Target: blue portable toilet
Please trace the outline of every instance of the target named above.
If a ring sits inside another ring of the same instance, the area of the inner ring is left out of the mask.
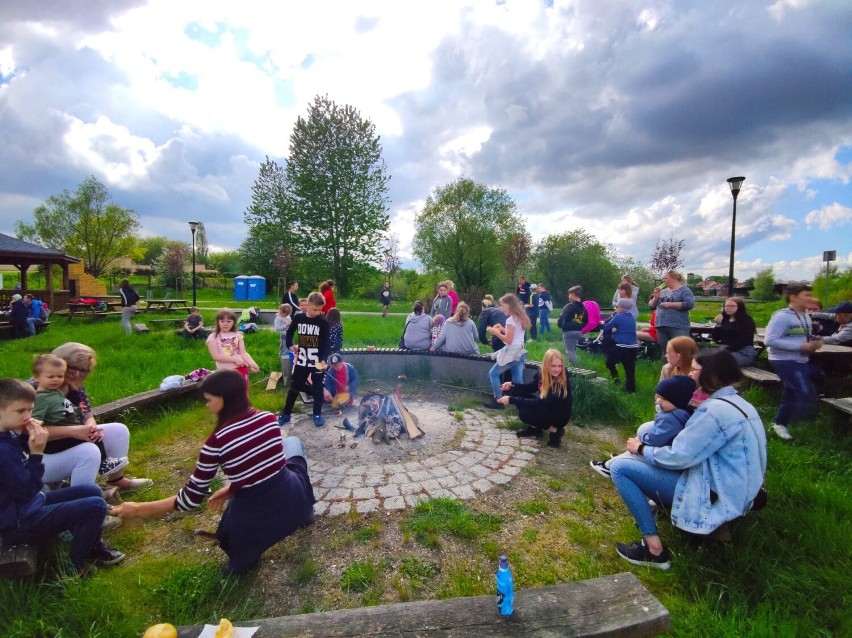
[[[249,276],[236,276],[234,282],[234,299],[238,301],[244,301],[248,299],[248,286]]]
[[[253,301],[264,301],[266,293],[265,278],[261,276],[248,276],[248,286],[247,299]]]

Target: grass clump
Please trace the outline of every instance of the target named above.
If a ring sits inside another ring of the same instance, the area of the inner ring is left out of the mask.
[[[440,543],[440,534],[444,533],[467,540],[474,540],[485,534],[498,530],[501,523],[501,518],[493,515],[476,513],[459,501],[446,498],[427,499],[418,505],[404,524],[415,536],[423,544],[430,547],[437,547]]]
[[[341,588],[348,593],[355,592],[364,592],[373,585],[378,578],[381,565],[370,561],[366,562],[354,561],[343,571],[341,578]]]
[[[518,510],[523,514],[529,516],[537,515],[547,513],[549,510],[548,504],[542,501],[529,501],[527,502],[519,503],[517,506]]]

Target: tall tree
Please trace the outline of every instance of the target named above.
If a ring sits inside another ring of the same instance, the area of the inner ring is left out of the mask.
[[[505,263],[509,279],[514,281],[523,265],[527,262],[532,253],[533,245],[531,236],[526,232],[519,232],[511,235],[505,244],[504,252],[505,258]]]
[[[184,289],[186,281],[190,279],[191,275],[187,270],[191,257],[191,247],[185,242],[169,240],[166,244],[165,248],[155,264],[157,275],[162,285],[175,288],[179,292]]]
[[[335,281],[344,294],[352,278],[357,262],[377,262],[383,234],[388,229],[387,196],[389,176],[382,155],[382,148],[373,123],[361,116],[357,109],[349,105],[339,106],[327,97],[316,96],[306,118],[298,117],[290,139],[290,154],[283,170],[285,177],[282,194],[286,201],[284,217],[298,220],[296,226],[300,234],[297,252],[314,256],[328,263]]]
[[[550,290],[555,302],[567,303],[567,289],[574,285],[582,285],[584,292],[584,297],[598,301],[602,305],[609,305],[613,290],[613,282],[617,282],[620,276],[620,272],[606,246],[584,231],[579,230],[568,233],[548,236],[536,246],[533,259]]]
[[[91,175],[82,182],[73,195],[66,189],[61,194],[51,196],[33,211],[34,220],[32,225],[19,221],[16,225],[16,231],[19,238],[30,240],[49,248],[82,258],[86,272],[94,276],[102,275],[115,258],[136,254],[136,234],[140,227],[137,215],[130,209],[123,208],[111,202],[108,189]]]
[[[667,271],[674,270],[683,265],[683,261],[681,257],[681,252],[685,244],[685,240],[676,240],[671,237],[669,239],[656,242],[655,247],[650,262],[651,269],[660,276]]]
[[[469,178],[463,177],[445,186],[436,188],[429,196],[422,211],[415,218],[414,253],[428,270],[441,270],[451,273],[458,289],[463,290],[471,286],[489,287],[503,273],[505,242],[519,233],[525,232],[523,219],[518,215],[515,203],[503,189],[486,187]]]
[[[138,263],[145,265],[153,265],[161,256],[164,252],[167,245],[170,240],[164,236],[153,236],[141,238],[137,243],[142,253]]]
[[[392,233],[387,235],[382,245],[380,263],[380,267],[388,282],[392,284],[394,274],[400,269],[402,261],[399,255],[399,237]]]
[[[206,235],[206,230],[203,222],[199,222],[195,235],[197,263],[206,264],[209,252],[209,247]]]

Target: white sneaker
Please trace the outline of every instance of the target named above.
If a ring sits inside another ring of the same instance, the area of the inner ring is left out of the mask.
[[[777,436],[781,439],[785,441],[791,441],[793,438],[789,432],[788,428],[786,426],[778,424],[773,424],[770,429]]]

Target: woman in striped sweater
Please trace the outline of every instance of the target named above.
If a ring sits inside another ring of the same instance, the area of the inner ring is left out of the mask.
[[[204,379],[202,389],[208,408],[217,418],[217,425],[202,447],[195,470],[185,485],[176,496],[147,503],[126,502],[112,509],[112,513],[124,519],[160,517],[174,510],[187,511],[198,507],[210,493],[209,487],[220,467],[230,482],[209,497],[209,506],[216,511],[225,508],[215,536],[229,558],[225,572],[240,575],[254,567],[267,549],[313,520],[314,497],[303,447],[297,437],[283,439],[275,415],[252,408],[247,397],[245,380],[239,372],[220,369]]]

